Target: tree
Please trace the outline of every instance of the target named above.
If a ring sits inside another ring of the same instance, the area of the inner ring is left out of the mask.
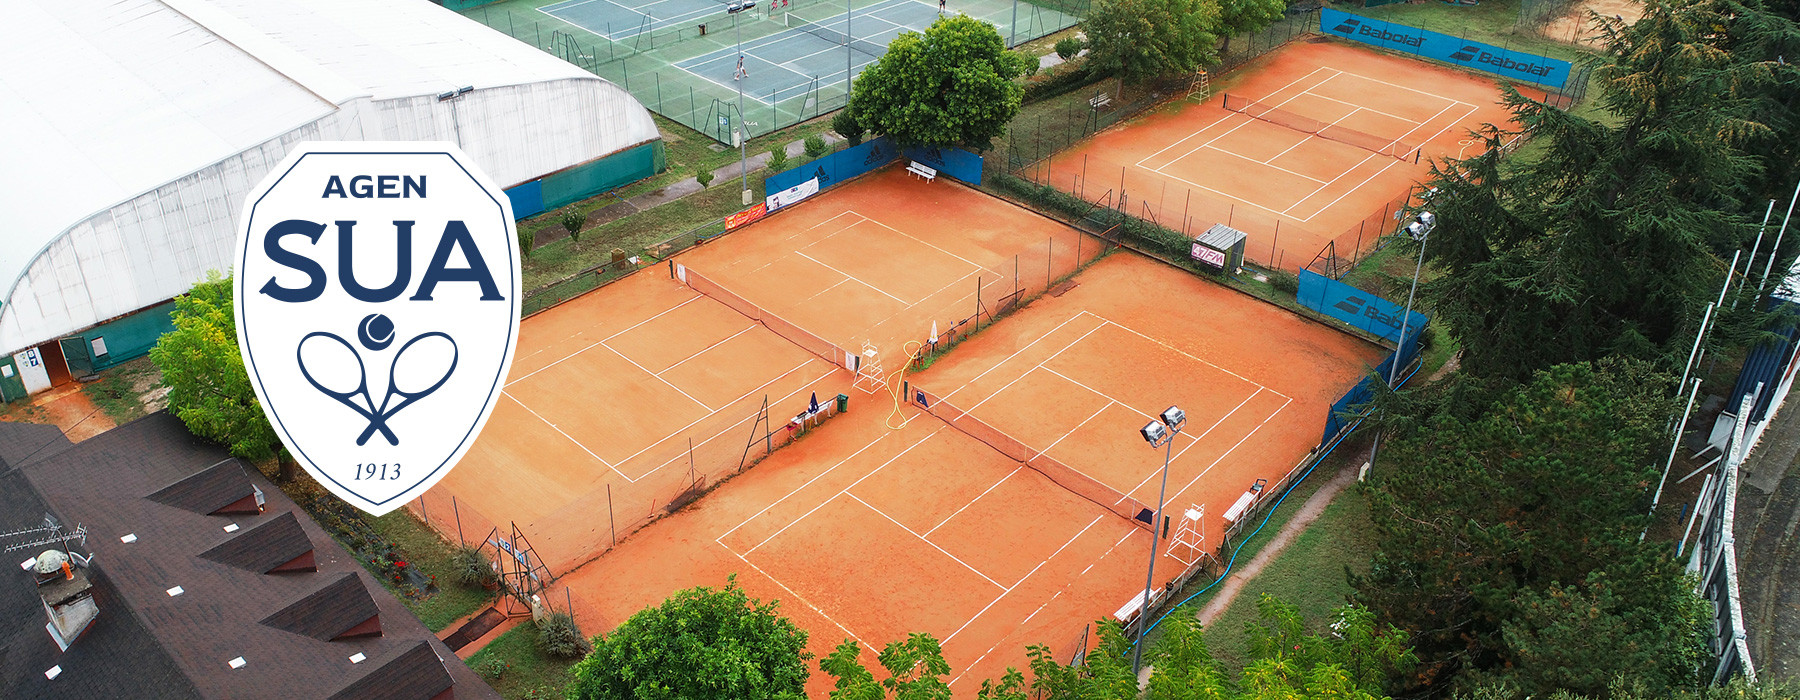
[[[572,208],[562,213],[559,219],[559,223],[567,232],[571,240],[578,242],[581,229],[587,219],[586,215],[574,208]]]
[[[723,589],[697,587],[677,592],[661,605],[638,611],[610,634],[594,638],[594,650],[574,666],[568,697],[579,700],[606,700],[717,697],[794,700],[804,699],[810,655],[805,649],[808,635],[779,613],[778,602],[762,603],[739,588],[733,575]]]
[[[859,660],[861,646],[854,639],[843,642],[827,657],[819,662],[821,669],[837,679],[829,698],[836,700],[949,700],[951,696],[948,684],[941,678],[951,670],[943,658],[940,643],[930,634],[914,633],[904,640],[891,642],[878,654],[878,661],[889,677],[878,682]]]
[[[1595,571],[1580,585],[1564,586],[1554,582],[1543,589],[1523,592],[1518,598],[1519,616],[1503,623],[1501,635],[1518,663],[1495,670],[1491,675],[1529,694],[1548,695],[1559,690],[1601,696],[1615,680],[1625,678],[1659,697],[1677,688],[1694,688],[1697,684],[1696,672],[1707,655],[1705,628],[1713,619],[1707,603],[1693,594],[1685,579],[1665,576],[1656,580],[1669,600],[1665,605],[1630,606],[1603,571]]]
[[[255,462],[278,457],[282,481],[294,479],[297,466],[286,452],[260,404],[245,369],[236,336],[232,279],[213,270],[186,294],[176,298],[173,319],[174,330],[162,336],[148,354],[161,371],[170,409],[196,436],[224,445],[232,455]]]
[[[832,130],[845,138],[849,146],[853,147],[859,145],[862,141],[865,129],[850,109],[846,108],[839,111],[832,119]]]
[[[821,135],[815,134],[807,136],[804,140],[804,152],[808,158],[815,159],[825,155],[829,148]]]
[[[535,238],[535,234],[531,231],[519,227],[516,232],[518,243],[522,255],[527,257],[534,251]]]
[[[770,158],[768,161],[768,166],[771,171],[778,172],[786,169],[788,158],[784,145],[777,145],[769,152]]]
[[[1054,49],[1057,56],[1065,61],[1073,60],[1081,51],[1087,48],[1087,44],[1079,37],[1071,36],[1058,40],[1054,45]]]
[[[696,181],[703,189],[709,186],[710,182],[714,180],[715,176],[711,169],[701,166],[696,173]]]
[[[1586,581],[1592,572],[1605,570],[1621,609],[1643,620],[1681,618],[1680,598],[1668,593],[1681,587],[1681,570],[1660,544],[1637,539],[1648,521],[1649,490],[1657,484],[1660,456],[1667,448],[1667,422],[1673,412],[1672,379],[1642,361],[1613,358],[1591,363],[1560,365],[1537,374],[1528,385],[1476,392],[1465,399],[1479,410],[1423,410],[1428,417],[1412,429],[1391,430],[1369,490],[1377,553],[1367,577],[1352,577],[1357,600],[1385,621],[1408,631],[1421,662],[1417,683],[1441,690],[1455,674],[1519,665],[1524,658],[1505,636],[1506,624],[1523,618],[1522,600],[1559,582]],[[1658,632],[1679,637],[1687,633],[1666,627]]]
[[[1226,38],[1220,53],[1228,51],[1232,37],[1256,33],[1268,27],[1283,17],[1286,9],[1285,0],[1220,0],[1219,32]]]
[[[1154,78],[1191,73],[1201,68],[1217,64],[1218,34],[1221,30],[1219,0],[1095,0],[1084,26],[1089,39],[1089,68],[1115,74],[1127,83],[1140,83]]]
[[[995,26],[960,14],[937,19],[924,33],[904,32],[890,44],[886,53],[860,75],[854,86],[850,109],[861,126],[874,133],[887,136],[899,145],[958,146],[985,149],[1004,129],[1022,105],[1023,87],[1014,80],[1025,72],[1029,59],[1007,49]]]
[[[1500,146],[1511,134],[1490,125],[1479,134],[1487,143],[1487,154],[1434,170],[1432,184],[1440,191],[1428,201],[1439,221],[1427,245],[1427,259],[1445,273],[1423,287],[1424,294],[1462,343],[1462,370],[1478,377],[1501,377],[1518,381],[1555,364],[1593,360],[1611,353],[1680,364],[1694,336],[1706,303],[1714,299],[1734,250],[1748,249],[1756,231],[1743,198],[1763,166],[1746,148],[1767,140],[1772,129],[1754,118],[1766,100],[1738,88],[1767,80],[1771,68],[1738,60],[1724,47],[1731,37],[1715,28],[1736,26],[1726,7],[1688,1],[1677,6],[1654,2],[1642,20],[1628,28],[1610,27],[1609,63],[1601,68],[1603,118],[1586,119],[1506,91],[1506,105],[1542,148],[1533,160],[1503,160]],[[1755,303],[1744,303],[1722,319],[1723,337],[1742,341],[1759,322]]]

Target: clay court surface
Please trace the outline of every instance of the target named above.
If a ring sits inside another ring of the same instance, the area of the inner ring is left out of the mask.
[[[942,640],[958,697],[972,696],[981,681],[1025,662],[1025,646],[1046,643],[1063,656],[1072,653],[1087,623],[1110,614],[1140,591],[1149,533],[1105,503],[1111,493],[1154,504],[1162,453],[1143,444],[1136,431],[1153,414],[1174,403],[1189,411],[1188,429],[1173,443],[1169,512],[1205,505],[1205,533],[1215,541],[1224,526],[1219,515],[1258,478],[1278,479],[1318,442],[1327,407],[1380,356],[1378,347],[1133,253],[1117,252],[967,341],[911,381],[1014,439],[1102,485],[1080,494],[934,415],[895,403],[891,394],[850,389],[853,375],[654,268],[526,320],[507,397],[471,453],[437,490],[498,523],[516,522],[565,585],[585,630],[600,633],[684,587],[722,585],[731,574],[758,598],[781,600],[783,612],[809,632],[815,655],[851,638],[875,650],[914,631]],[[678,257],[675,262],[833,343],[856,348],[871,338],[894,368],[894,347],[972,310],[978,281],[986,295],[1035,290],[1101,249],[1075,231],[952,182],[921,183],[894,168],[839,187]],[[790,415],[813,393],[851,395],[850,410],[686,507],[612,545],[604,496],[609,485],[615,504],[681,488],[690,436],[703,464],[742,450],[746,420],[766,394]],[[1164,552],[1157,571],[1165,581],[1184,567]],[[830,679],[815,672],[811,693],[824,696]]]
[[[1094,200],[1123,189],[1130,212],[1195,234],[1218,222],[1247,232],[1250,259],[1292,270],[1305,267],[1329,240],[1341,246],[1368,246],[1393,227],[1390,212],[1402,206],[1415,183],[1428,175],[1429,159],[1474,155],[1469,131],[1484,123],[1506,123],[1511,117],[1499,104],[1500,90],[1494,80],[1333,41],[1296,42],[1213,84],[1213,96],[1202,103],[1128,122],[1059,155],[1033,173],[1035,179]],[[1251,112],[1272,108],[1322,125],[1321,135],[1342,135],[1365,148],[1225,109],[1224,95],[1257,103]]]

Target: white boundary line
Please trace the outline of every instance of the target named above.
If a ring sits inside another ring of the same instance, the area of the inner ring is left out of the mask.
[[[769,574],[730,547],[718,542],[714,542],[754,569],[760,574],[787,592],[823,618],[829,621],[871,651],[879,651],[845,626],[829,616],[824,611],[784,584],[777,578]]]
[[[1187,136],[1139,160],[1136,164],[1136,166],[1160,172],[1160,168],[1153,168],[1143,165],[1144,161],[1152,159],[1166,151],[1177,146],[1186,141],[1205,132],[1206,130],[1225,122],[1226,118],[1222,118],[1207,125]],[[1305,75],[1301,76],[1278,88],[1269,94],[1277,94],[1295,84],[1307,79],[1323,70],[1335,70],[1321,66]],[[1196,150],[1225,135],[1221,134],[1220,136],[1210,140],[1207,143],[1186,152],[1181,156],[1174,159],[1171,162],[1177,161]],[[1253,120],[1246,118],[1244,122],[1237,125],[1240,127],[1245,123]],[[1232,131],[1239,127],[1233,127]],[[1228,130],[1226,134],[1231,133]]]
[[[969,507],[1008,480],[1024,467],[1020,466],[1009,472],[982,492],[935,525],[924,533],[923,537],[929,537],[932,532],[946,524]]]
[[[688,429],[717,414],[723,407],[692,422],[622,460],[619,464],[624,464],[653,448],[680,435]],[[730,406],[755,394],[817,360],[809,358],[800,364],[750,391],[726,403],[725,406]],[[813,385],[838,370],[835,366],[832,370],[802,383],[801,387],[783,397],[784,400]],[[659,470],[670,462],[666,462],[630,480],[634,482]],[[716,434],[699,444],[704,444],[719,436]]]
[[[1033,569],[1023,576],[1011,586],[1005,587],[1001,594],[991,601],[954,632],[947,636],[940,644],[946,644],[995,605],[1027,580],[1047,563],[1052,560],[1077,539],[1078,539],[1105,516],[1097,516],[1085,526],[1050,555],[1041,560]]]
[[[1272,420],[1294,401],[1290,398],[1268,416],[1254,428],[1249,431],[1236,443],[1229,448],[1184,486],[1176,492],[1177,496],[1184,493],[1239,447],[1249,440],[1256,433],[1271,420]]]
[[[823,500],[813,508],[785,525],[745,552],[746,556],[772,539],[845,493],[850,489],[881,470],[913,449],[941,432],[945,428],[939,428],[913,444],[908,446],[868,473],[863,475],[831,497]]]
[[[761,324],[752,322],[743,329],[713,344],[682,359],[655,373],[659,377],[664,373],[668,372],[692,359],[712,350],[756,328]]]
[[[972,413],[978,408],[989,400],[1003,392],[1015,383],[1022,379],[1037,367],[1061,354],[1063,352],[1084,340],[1088,336],[1106,326],[1103,318],[1103,323],[1084,333],[1058,350],[1049,357],[1044,360],[1034,363],[1032,367],[1028,368],[1017,377],[1008,382],[997,390],[985,397],[969,408],[963,411],[966,414]],[[1016,351],[990,369],[983,372],[970,380],[957,390],[965,388],[977,381],[988,373],[1007,363],[1020,353],[1027,349],[1037,342],[1049,336],[1049,332],[1018,351]],[[950,392],[952,393],[939,398],[947,401],[949,397],[954,395],[956,391]],[[1080,314],[1087,315],[1094,315],[1084,309]],[[1057,328],[1061,328],[1060,324]],[[1055,329],[1051,331],[1053,333]]]
[[[1222,416],[1198,436],[1192,437],[1192,442],[1181,451],[1173,456],[1169,462],[1173,463],[1179,460],[1188,450],[1200,443],[1217,428],[1266,389],[1259,387],[1230,411]],[[1148,472],[1145,477],[1128,491],[1123,492],[1129,495],[1142,487],[1161,470],[1153,469]]]
[[[760,517],[769,510],[795,495],[805,488],[867,450],[886,439],[890,433],[884,433],[857,450],[837,463],[775,501],[753,515],[719,535],[715,540],[722,543],[722,539],[752,521]]]
[[[603,342],[603,346],[641,371],[668,386],[708,411],[708,416],[717,411],[703,402],[689,394],[678,386],[661,377],[660,373],[652,372],[628,356]]]
[[[840,270],[809,255],[802,251],[795,251],[794,254],[863,285],[908,307],[918,302],[908,302],[908,301],[886,291],[855,276]]]
[[[572,443],[618,475],[630,482],[634,480],[620,471],[612,464],[589,449],[578,440],[563,431],[560,427],[544,418],[529,406],[503,389],[501,393],[522,407],[547,426],[566,438]]]
[[[509,387],[572,358],[617,337],[678,309],[705,296],[689,290],[694,296],[656,314],[565,356],[516,379],[506,382],[505,386]],[[567,337],[574,337],[578,333]]]
[[[927,538],[917,533],[874,506],[867,503],[854,494],[847,491],[841,496],[847,496],[887,519],[903,530],[955,561],[998,588],[1005,590],[1011,589],[995,581],[984,573],[949,552]]]

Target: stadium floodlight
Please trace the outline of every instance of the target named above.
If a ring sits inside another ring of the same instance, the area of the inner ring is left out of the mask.
[[[455,98],[456,94],[454,91],[447,91],[437,95],[437,99],[440,101],[446,101]]]
[[[1186,423],[1185,411],[1176,406],[1170,406],[1157,419],[1151,420],[1139,432],[1152,447],[1165,447],[1165,456],[1157,506],[1151,526],[1152,539],[1145,587],[1136,620],[1137,632],[1133,655],[1133,675],[1141,668],[1142,642],[1148,627],[1158,541],[1165,502],[1168,468],[1172,455],[1173,437],[1182,431]]]
[[[459,89],[455,92],[459,96],[473,91],[473,86],[465,86]]]

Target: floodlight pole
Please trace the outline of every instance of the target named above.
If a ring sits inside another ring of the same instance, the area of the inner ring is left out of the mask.
[[[1134,680],[1141,668],[1142,643],[1148,627],[1155,566],[1162,513],[1166,491],[1168,469],[1172,454],[1172,445],[1174,438],[1180,431],[1179,427],[1168,424],[1169,432],[1163,446],[1165,447],[1165,459],[1162,471],[1157,508],[1151,526],[1152,539],[1146,581],[1137,621],[1138,630],[1134,647],[1132,664]]]
[[[1422,269],[1422,264],[1426,243],[1432,229],[1428,228],[1420,239],[1420,249],[1405,310],[1397,344],[1395,360],[1390,366],[1389,376],[1387,382],[1390,389],[1394,387],[1403,350],[1410,321],[1410,313],[1415,299],[1416,291]]]
[[[743,205],[748,206],[750,198],[750,189],[747,183],[747,144],[748,138],[743,99],[743,84],[748,72],[737,77],[737,105],[738,139],[740,147],[740,180]],[[742,49],[739,18],[742,8],[729,11],[733,18],[734,32],[736,39],[738,60],[741,66],[745,59]]]
[[[846,36],[846,98],[845,109],[849,108],[850,103],[853,72],[853,52],[850,44],[855,40],[851,25],[852,19],[852,0],[846,0],[845,32]]]

